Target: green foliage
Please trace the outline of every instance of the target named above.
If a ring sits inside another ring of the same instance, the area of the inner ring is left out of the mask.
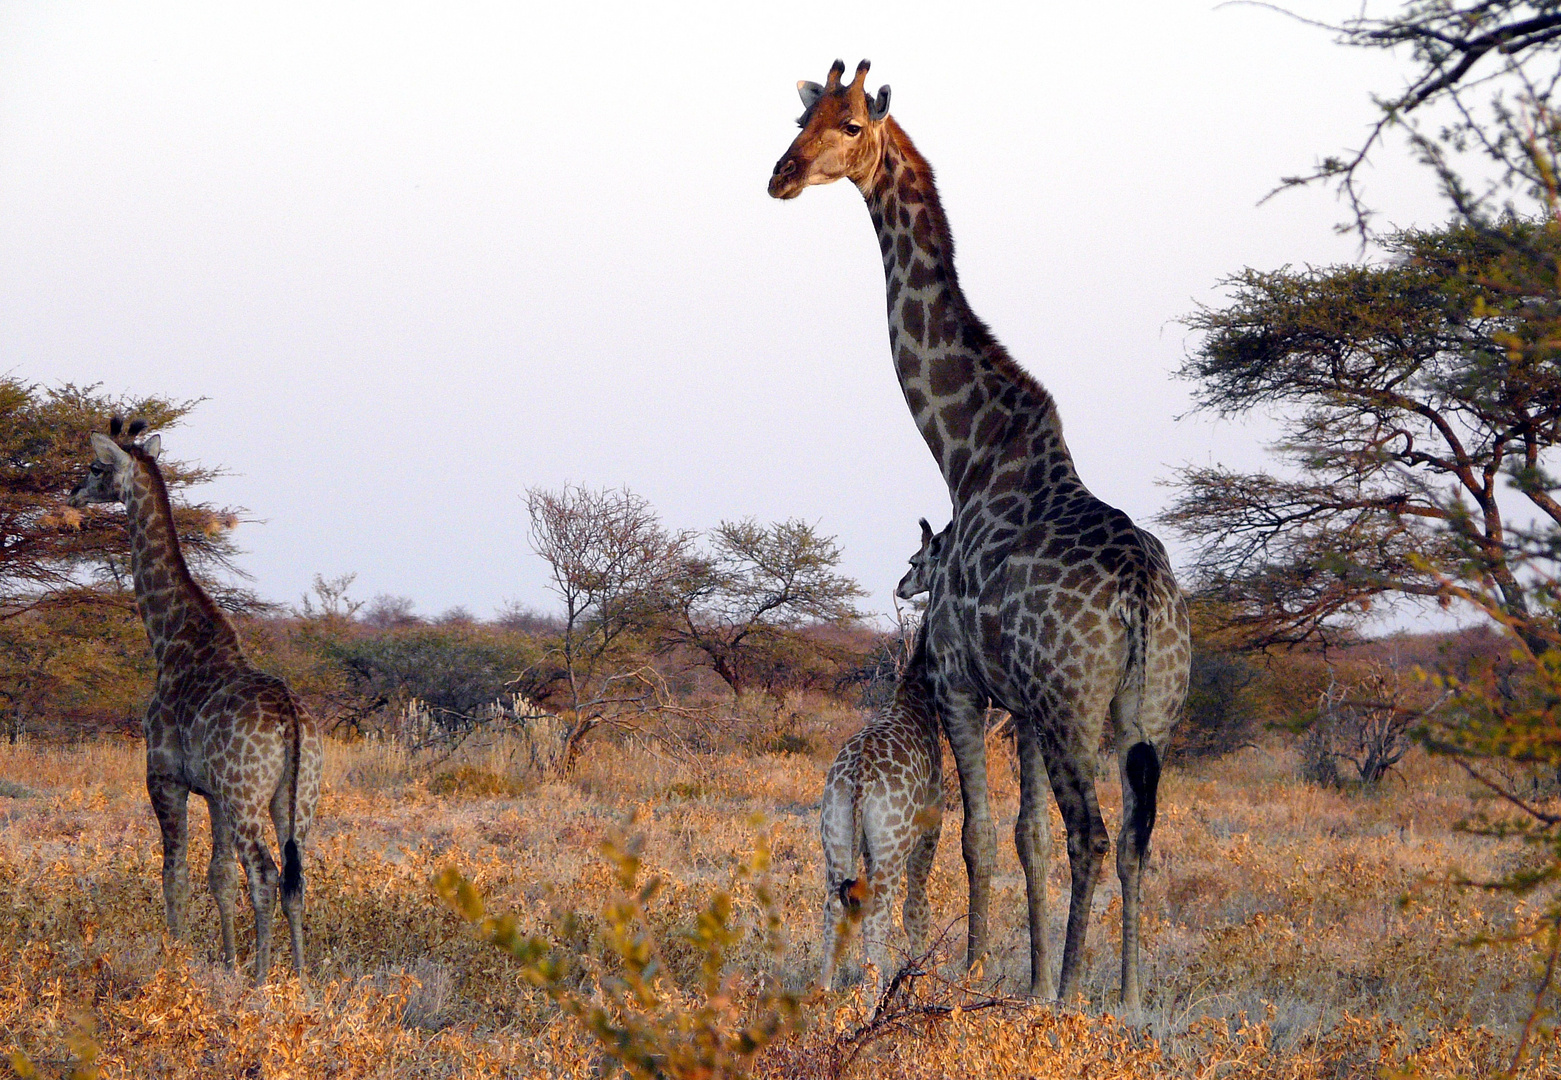
[[[1237,472],[1220,466],[1186,467],[1177,475],[1175,498],[1161,519],[1197,545],[1191,574],[1204,596],[1228,606],[1251,646],[1345,640],[1379,598],[1441,598],[1437,575],[1471,564],[1495,583],[1506,611],[1521,616],[1528,601],[1526,585],[1510,566],[1508,510],[1501,504],[1504,475],[1513,476],[1530,509],[1559,524],[1561,513],[1543,478],[1543,461],[1561,436],[1561,379],[1556,369],[1557,313],[1553,271],[1549,294],[1534,291],[1561,249],[1561,237],[1551,224],[1509,221],[1494,231],[1468,225],[1399,233],[1383,242],[1390,264],[1242,273],[1228,282],[1234,295],[1226,307],[1201,311],[1188,322],[1204,336],[1181,373],[1196,382],[1199,406],[1223,415],[1276,412],[1286,432],[1275,448],[1285,474]]]
[[[542,649],[530,637],[473,625],[414,625],[374,635],[330,638],[321,642],[323,654],[343,671],[348,689],[359,700],[362,711],[401,707],[416,698],[430,710],[440,727],[459,731],[474,724],[476,711],[502,697],[515,674],[538,660]]]
[[[663,885],[658,877],[641,884],[640,840],[616,834],[602,843],[602,853],[613,869],[617,890],[602,909],[604,957],[600,959],[565,944],[582,939],[580,915],[570,910],[556,911],[551,936],[524,933],[511,915],[488,916],[479,892],[451,866],[434,881],[436,891],[483,939],[517,959],[523,980],[546,993],[562,1012],[593,1035],[606,1055],[639,1080],[745,1076],[755,1054],[778,1037],[803,1027],[799,999],[765,978],[746,1002],[728,968],[728,953],[750,933],[761,936],[769,953],[778,957],[784,949],[781,913],[769,882],[770,857],[768,839],[760,833],[752,857],[738,867],[734,884],[746,882],[759,909],[757,921],[740,920],[732,891],[716,891],[685,937],[700,961],[693,986],[678,986],[668,971],[645,911]]]
[[[74,737],[107,730],[138,731],[155,673],[142,625],[129,598],[103,592],[80,604],[41,605],[0,623],[0,715],[5,725],[4,734],[14,741],[26,731],[43,729],[46,721],[50,732]]]
[[[1440,674],[1428,678],[1449,697],[1447,708],[1425,715],[1415,734],[1432,751],[1452,757],[1491,797],[1504,812],[1479,814],[1460,825],[1475,835],[1519,838],[1532,848],[1533,856],[1493,879],[1477,880],[1455,873],[1452,880],[1466,887],[1533,898],[1536,913],[1516,921],[1509,933],[1471,938],[1470,945],[1491,941],[1528,941],[1534,948],[1536,975],[1535,1002],[1509,1070],[1515,1074],[1533,1037],[1549,1028],[1557,997],[1557,967],[1561,957],[1561,831],[1561,812],[1551,803],[1526,797],[1509,768],[1513,764],[1543,769],[1555,777],[1561,770],[1561,584],[1550,566],[1533,586],[1539,612],[1518,618],[1507,612],[1490,579],[1444,579],[1447,593],[1480,606],[1512,636],[1512,664],[1472,663],[1460,675]]]
[[[531,786],[510,776],[502,776],[492,771],[468,765],[463,765],[436,774],[428,781],[428,790],[432,795],[445,796],[458,795],[472,798],[495,797],[516,797],[527,793]]]
[[[710,535],[710,552],[688,556],[676,581],[663,641],[689,648],[739,696],[747,686],[759,686],[773,695],[818,686],[837,674],[841,655],[815,630],[820,624],[847,625],[862,617],[854,602],[864,594],[857,582],[837,572],[842,553],[836,539],[819,535],[814,526],[799,518],[765,526],[749,519],[721,523]]]
[[[1252,744],[1260,725],[1251,688],[1261,675],[1255,664],[1239,653],[1200,648],[1195,645],[1191,662],[1189,686],[1182,718],[1174,732],[1172,753],[1180,758],[1208,758],[1222,755]]]
[[[151,668],[129,585],[127,535],[121,511],[101,506],[78,511],[65,505],[64,498],[83,475],[90,459],[89,434],[105,431],[113,413],[144,418],[156,429],[176,426],[197,402],[105,395],[93,387],[43,387],[0,376],[0,723],[12,739],[48,718],[60,718],[66,732],[133,726],[150,690]],[[231,531],[238,521],[234,511],[185,502],[180,495],[220,474],[214,469],[186,465],[165,456],[161,463],[174,503],[175,520],[189,564],[218,599],[232,608],[254,607],[254,596],[212,580],[211,574],[233,571]]]

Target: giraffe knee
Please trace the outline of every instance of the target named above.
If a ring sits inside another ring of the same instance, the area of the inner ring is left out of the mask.
[[[1110,851],[1110,837],[1102,823],[1098,828],[1092,829],[1089,841],[1089,847],[1091,855],[1097,858],[1102,858]]]

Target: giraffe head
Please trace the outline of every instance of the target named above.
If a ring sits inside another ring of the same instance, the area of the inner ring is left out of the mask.
[[[134,461],[139,458],[149,464],[155,462],[161,451],[160,436],[156,434],[139,445],[134,440],[147,426],[143,420],[132,421],[125,433],[126,438],[121,442],[119,437],[124,426],[122,418],[115,415],[110,424],[110,434],[94,433],[90,438],[95,457],[85,478],[73,488],[67,500],[68,504],[78,508],[93,503],[128,502],[134,481]]]
[[[908,600],[931,590],[933,576],[945,548],[949,531],[949,525],[935,535],[926,519],[921,519],[922,540],[920,549],[910,559],[910,569],[902,578],[895,590],[897,598]]]
[[[847,176],[864,190],[880,165],[891,89],[883,85],[875,99],[868,96],[863,85],[870,65],[867,60],[861,61],[851,84],[842,85],[843,62],[838,59],[831,68],[825,85],[803,80],[796,85],[806,110],[798,122],[802,130],[775,166],[768,188],[770,196],[785,199],[795,198],[805,186],[829,183]]]

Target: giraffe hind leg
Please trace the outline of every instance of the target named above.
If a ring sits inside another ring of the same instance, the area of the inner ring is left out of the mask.
[[[865,871],[866,896],[863,901],[862,936],[864,952],[876,969],[875,994],[881,993],[885,984],[896,970],[891,952],[892,917],[895,883],[900,877],[901,866],[880,863]]]
[[[1016,717],[1014,721],[1020,770],[1020,804],[1015,826],[1015,844],[1026,881],[1030,946],[1030,976],[1029,995],[1049,1000],[1056,996],[1056,985],[1047,959],[1047,878],[1051,847],[1051,835],[1046,783],[1048,773],[1039,740],[1028,717]]]
[[[1058,980],[1058,998],[1066,1002],[1077,991],[1093,895],[1103,859],[1110,846],[1110,839],[1100,812],[1095,792],[1093,748],[1070,757],[1047,743],[1047,771],[1067,829],[1067,845],[1071,875],[1070,904],[1061,969]]]
[[[278,871],[265,842],[261,820],[257,817],[237,823],[235,829],[240,862],[244,868],[255,918],[256,940],[255,985],[262,985],[268,975],[271,961],[272,932],[279,880]]]
[[[285,782],[280,785],[271,805],[272,819],[283,855],[283,866],[281,878],[281,905],[289,927],[292,956],[295,972],[301,977],[304,973],[303,955],[304,937],[304,884],[302,864],[302,849],[303,837],[289,821],[289,787]]]
[[[236,964],[236,939],[235,928],[236,906],[236,871],[233,822],[230,813],[219,799],[209,796],[208,801],[212,830],[212,847],[207,879],[218,911],[221,934],[223,963],[231,969]]]
[[[856,880],[843,878],[829,873],[826,878],[826,896],[824,908],[823,966],[819,985],[826,990],[834,989],[835,978],[849,943],[849,928],[847,924],[847,912],[857,904],[851,895]]]
[[[934,820],[917,840],[908,861],[906,880],[906,895],[902,912],[903,922],[912,957],[919,957],[927,950],[931,918],[927,886],[934,863],[942,824]]]

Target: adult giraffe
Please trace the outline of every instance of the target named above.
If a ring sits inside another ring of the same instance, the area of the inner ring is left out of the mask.
[[[1162,545],[1123,514],[1093,496],[1077,476],[1051,395],[1016,363],[967,304],[955,274],[952,237],[927,163],[888,112],[889,88],[867,96],[865,59],[849,86],[842,83],[844,64],[836,60],[824,85],[801,81],[802,130],[775,167],[768,190],[776,198],[792,199],[806,186],[850,178],[865,197],[884,259],[891,352],[904,397],[949,487],[954,515],[940,571],[934,578],[927,619],[935,694],[957,762],[965,811],[962,845],[969,878],[968,963],[985,953],[995,833],[988,806],[983,721],[989,700],[1012,712],[1017,721],[1022,790],[1015,838],[1028,890],[1032,995],[1051,997],[1054,990],[1045,950],[1045,883],[1050,837],[1041,781],[1048,777],[1066,825],[1072,882],[1068,923],[1057,993],[1065,999],[1076,990],[1093,889],[1110,843],[1095,793],[1095,755],[1108,712],[1113,720],[1124,799],[1117,865],[1122,887],[1122,1004],[1135,1012],[1142,1004],[1137,960],[1140,886],[1153,826],[1160,761],[1185,693],[1190,652],[1187,612]]]
[[[86,476],[68,496],[70,506],[119,502],[125,506],[136,600],[157,666],[157,679],[144,723],[147,748],[147,789],[161,832],[166,923],[174,937],[182,936],[188,893],[188,796],[192,790],[207,799],[213,835],[208,880],[219,911],[224,962],[235,965],[235,857],[244,869],[255,917],[257,945],[255,985],[263,984],[270,968],[272,924],[279,882],[283,909],[289,924],[295,971],[303,976],[304,891],[302,851],[319,795],[322,749],[319,727],[282,680],[251,667],[227,618],[191,576],[182,555],[166,488],[158,463],[161,436],[135,441],[146,424],[134,420],[121,440],[122,420],[115,416],[109,433],[90,436],[94,457]],[[268,814],[281,844],[284,865],[280,877],[263,834]]]

